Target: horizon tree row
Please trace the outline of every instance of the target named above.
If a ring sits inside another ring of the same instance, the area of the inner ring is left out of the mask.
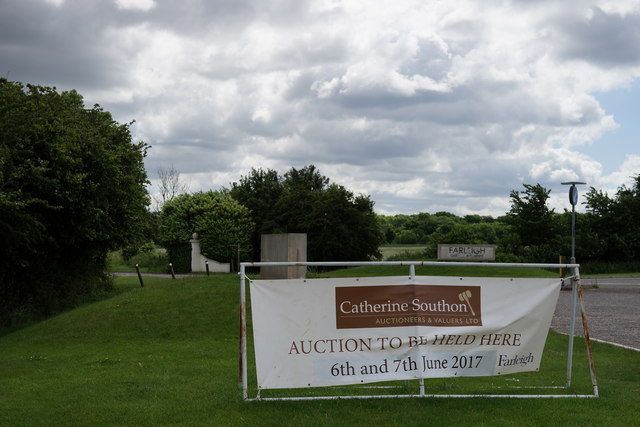
[[[307,233],[307,256],[309,261],[366,260],[380,257],[379,248],[383,241],[373,209],[373,203],[368,196],[354,194],[343,186],[332,183],[313,166],[309,165],[300,169],[292,168],[281,177],[275,170],[252,169],[250,174],[231,184],[231,189],[177,195],[163,204],[159,215],[158,242],[168,250],[171,262],[181,271],[188,271],[190,267],[190,255],[188,244],[193,232],[200,234],[203,255],[222,262],[234,262],[238,243],[243,261],[260,261],[260,240],[262,234],[293,233]]]
[[[387,244],[419,244],[428,245],[425,256],[435,258],[437,243],[493,244],[498,245],[498,255],[513,261],[542,262],[556,262],[560,255],[568,257],[570,253],[571,226],[571,212],[566,209],[560,214],[549,208],[547,204],[551,191],[538,184],[534,185],[524,184],[521,191],[514,190],[510,192],[511,208],[505,215],[495,218],[489,216],[469,215],[462,217],[446,212],[422,213],[411,215],[377,216]],[[633,268],[640,268],[640,174],[633,177],[632,187],[620,186],[613,197],[593,187],[585,194],[587,213],[576,213],[576,250],[578,259],[591,264],[604,263],[632,263]]]

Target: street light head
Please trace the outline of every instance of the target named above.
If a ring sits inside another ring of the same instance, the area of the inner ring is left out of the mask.
[[[576,185],[572,185],[570,188],[569,193],[569,198],[570,204],[574,207],[577,205],[578,201],[578,192],[576,187],[574,186]]]
[[[577,190],[576,185],[583,185],[587,183],[583,182],[575,181],[570,181],[568,182],[563,182],[560,184],[565,185],[571,185],[570,189],[569,190],[569,199],[570,203],[574,208],[577,204],[578,200],[578,194]]]

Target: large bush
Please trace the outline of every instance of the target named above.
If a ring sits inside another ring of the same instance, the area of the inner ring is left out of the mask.
[[[160,243],[169,250],[170,261],[183,265],[183,261],[172,258],[172,254],[181,252],[178,248],[188,246],[193,233],[198,233],[200,237],[202,252],[205,256],[220,262],[230,262],[235,259],[237,252],[237,245],[239,243],[243,254],[251,253],[250,239],[253,228],[253,223],[248,209],[240,204],[228,195],[212,191],[189,194],[182,194],[164,204],[160,216],[159,235]]]
[[[133,142],[128,125],[115,123],[110,114],[97,106],[85,110],[82,97],[74,91],[59,93],[53,88],[19,84],[0,78],[0,322],[9,322],[13,313],[26,310],[47,314],[67,306],[106,282],[102,280],[107,251],[121,247],[140,239],[143,224],[147,214],[148,196],[146,189],[147,178],[143,163],[147,145]]]
[[[250,209],[256,226],[256,231],[253,236],[254,248],[253,259],[259,260],[260,234],[283,233],[306,233],[308,245],[307,251],[308,261],[350,261],[367,260],[380,257],[379,247],[384,239],[373,209],[374,202],[366,195],[355,195],[343,186],[332,183],[313,166],[313,164],[299,169],[292,168],[281,177],[273,170],[252,169],[251,173],[232,185],[231,196]]]
[[[587,224],[580,224],[599,236],[598,259],[602,261],[636,263],[640,260],[640,174],[633,176],[632,187],[621,186],[613,197],[592,187],[586,195],[587,205],[590,212]]]

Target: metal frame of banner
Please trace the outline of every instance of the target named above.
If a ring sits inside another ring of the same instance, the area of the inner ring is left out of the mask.
[[[579,264],[529,263],[509,263],[426,261],[381,261],[353,262],[246,262],[240,264],[240,327],[239,378],[244,401],[324,400],[355,399],[388,398],[598,398],[599,394],[587,318],[580,281]],[[415,277],[415,266],[460,266],[483,267],[507,267],[569,269],[572,273],[570,277],[563,279],[571,281],[571,314],[568,337],[567,369],[565,387],[559,386],[535,387],[544,388],[567,389],[571,387],[572,377],[572,364],[573,358],[577,305],[579,300],[584,332],[593,394],[425,394],[424,378],[419,379],[419,393],[406,394],[315,396],[261,397],[259,389],[256,397],[249,397],[248,386],[247,333],[247,298],[246,293],[247,281],[251,280],[246,274],[246,269],[253,267],[303,267],[345,267],[368,266],[409,266],[409,277]]]

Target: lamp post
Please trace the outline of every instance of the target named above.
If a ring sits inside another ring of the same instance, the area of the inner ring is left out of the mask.
[[[569,182],[562,182],[561,185],[572,185],[569,189],[569,200],[572,207],[572,225],[571,230],[572,234],[571,249],[571,258],[570,263],[575,264],[576,261],[575,256],[575,207],[578,202],[578,193],[576,185],[582,185],[586,184],[585,182],[571,181]]]
[[[575,277],[578,269],[572,268],[571,283],[572,296],[571,297],[571,314],[569,330],[569,334],[570,338],[568,351],[567,374],[566,387],[569,388],[571,384],[572,360],[573,356],[573,339],[575,331],[576,302],[577,296],[577,286],[575,286]],[[572,181],[570,182],[562,182],[561,185],[570,185],[569,192],[569,200],[572,206],[572,231],[571,254],[571,264],[576,264],[575,253],[575,207],[578,202],[578,193],[576,185],[584,185],[584,182]]]

